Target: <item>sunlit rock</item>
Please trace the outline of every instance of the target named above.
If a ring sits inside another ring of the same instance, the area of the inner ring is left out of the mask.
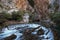
[[[23,17],[24,24],[25,23],[29,23],[29,14],[27,13],[25,13]]]
[[[15,11],[16,12],[20,10],[15,9],[11,9],[7,11],[9,12],[7,13],[11,13]]]

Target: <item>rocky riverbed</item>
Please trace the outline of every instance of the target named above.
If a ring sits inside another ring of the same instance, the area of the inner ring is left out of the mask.
[[[0,40],[54,40],[54,37],[53,33],[50,28],[47,28],[42,26],[38,24],[17,24],[13,25],[9,25],[8,27],[2,29],[2,30],[0,34]]]

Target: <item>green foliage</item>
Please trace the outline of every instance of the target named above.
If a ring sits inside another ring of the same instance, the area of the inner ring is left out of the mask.
[[[31,22],[38,22],[39,18],[37,13],[32,13],[34,14],[30,14],[29,20],[30,18]]]
[[[57,27],[56,28],[57,32],[58,30],[58,36],[60,33],[59,29],[60,31],[60,12],[58,11],[59,7],[59,5],[57,1],[59,0],[55,0],[54,5],[53,3],[54,9],[54,13],[49,14],[51,15],[51,20],[55,22]]]
[[[29,19],[33,21],[34,20],[34,16],[36,15],[32,14],[31,14]]]
[[[31,13],[27,11],[19,11],[15,12],[15,11],[11,13],[11,14],[4,11],[0,13],[0,22],[2,22],[4,20],[10,20],[21,21],[22,20],[22,16],[26,13],[30,13],[29,14]]]
[[[2,14],[2,15],[5,19],[10,20],[12,18],[11,14],[10,14],[6,12],[1,12],[0,14]]]
[[[57,13],[51,13],[51,17],[53,21],[57,22],[60,21],[60,12],[55,12]]]
[[[3,8],[2,4],[0,2],[0,7]]]
[[[22,16],[24,13],[20,11],[16,12],[12,12],[12,19],[17,21],[21,21],[22,20]]]
[[[15,11],[11,13],[11,14],[4,11],[0,13],[0,25],[1,27],[0,28],[2,28],[8,25],[9,25],[7,21],[13,21],[11,20],[16,21],[20,21],[24,18],[22,18],[25,13],[29,13],[30,15],[30,12],[26,11],[21,11],[15,12]],[[6,24],[6,22],[7,22],[7,23]]]
[[[54,10],[55,12],[58,11],[59,7],[59,5],[57,1],[59,0],[55,0],[54,5]]]
[[[22,18],[25,13],[29,13],[30,16],[30,12],[28,11],[20,11],[22,10],[16,12],[12,12],[12,19],[15,20],[20,21],[24,18]]]
[[[60,12],[54,12],[56,13],[51,13],[51,20],[52,20],[56,23],[57,27],[55,28],[58,30],[60,30]]]
[[[50,13],[51,17],[51,21],[52,20],[58,25],[56,26],[60,26],[60,12],[58,12],[59,6],[58,0],[55,0],[53,4],[54,8],[54,13]]]
[[[0,15],[0,24],[4,23],[6,20],[5,15],[4,17],[4,12],[1,12]]]
[[[0,18],[0,24],[2,24],[6,21],[8,21],[4,18]]]

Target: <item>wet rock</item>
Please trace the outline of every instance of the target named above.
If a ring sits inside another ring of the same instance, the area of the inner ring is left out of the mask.
[[[31,34],[31,30],[27,29],[24,33],[24,39],[27,40],[38,40],[38,36],[36,35]]]
[[[12,35],[8,37],[4,38],[4,40],[12,40],[16,38],[16,35],[12,34],[14,35]]]
[[[44,33],[45,32],[41,29],[39,30],[38,30],[37,34],[39,35],[43,35]]]

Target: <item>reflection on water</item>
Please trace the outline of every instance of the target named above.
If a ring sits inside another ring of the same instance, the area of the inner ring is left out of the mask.
[[[24,37],[26,38],[25,36],[28,36],[26,34],[29,34],[29,35],[31,34],[35,36],[37,35],[38,38],[38,40],[54,40],[53,34],[50,28],[46,28],[38,24],[16,24],[16,25],[11,25],[6,28],[3,28],[1,32],[4,32],[0,34],[0,40],[5,40],[5,38],[7,38],[10,37],[11,35],[13,35],[13,34],[16,35],[16,38],[14,38],[13,40],[24,40]],[[33,40],[36,40],[32,38]],[[9,39],[12,40],[12,39]],[[31,37],[29,36],[29,37]],[[30,34],[29,33],[30,33]],[[25,36],[24,35],[25,35]],[[29,39],[28,39],[29,40]]]

